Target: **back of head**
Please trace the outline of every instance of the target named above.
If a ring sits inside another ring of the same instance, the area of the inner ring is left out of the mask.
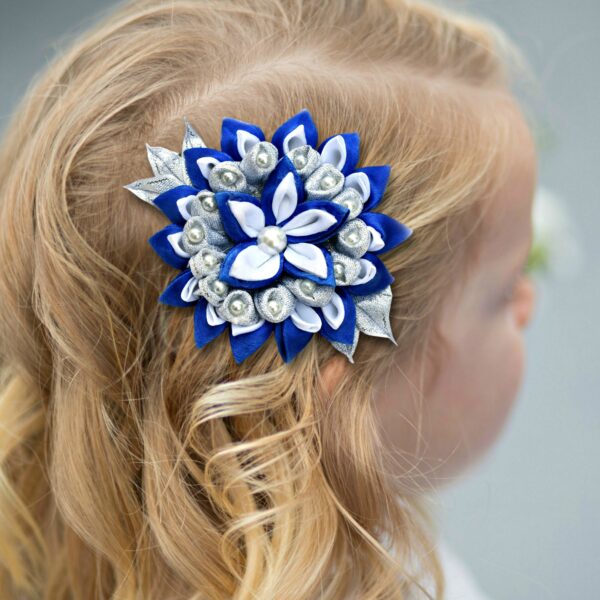
[[[175,0],[171,2],[148,0],[129,3],[79,40],[36,83],[17,114],[4,141],[0,163],[0,251],[5,266],[0,275],[0,335],[4,373],[0,441],[0,587],[2,598],[199,598],[211,600],[293,598],[405,598],[418,589],[415,555],[422,570],[441,580],[418,499],[406,496],[388,474],[369,396],[370,386],[390,368],[393,346],[371,337],[360,341],[348,377],[333,391],[326,392],[319,373],[336,351],[316,336],[294,362],[284,365],[272,339],[240,366],[232,360],[225,336],[199,351],[194,345],[192,312],[160,305],[156,299],[174,273],[152,253],[146,239],[165,223],[162,214],[132,197],[122,186],[145,175],[144,143],[177,149],[185,115],[212,148],[217,146],[221,120],[227,116],[262,125],[268,137],[277,125],[307,106],[322,137],[345,130],[360,132],[362,164],[391,164],[391,178],[381,209],[413,228],[414,237],[385,261],[394,277],[392,324],[399,352],[425,352],[442,293],[460,273],[479,202],[493,184],[507,130],[500,111],[490,111],[507,97],[506,73],[495,32],[489,26],[400,0]]]

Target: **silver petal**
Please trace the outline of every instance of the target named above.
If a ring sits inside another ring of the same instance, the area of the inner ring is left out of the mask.
[[[189,267],[196,278],[199,279],[211,273],[219,270],[222,262],[225,258],[226,254],[211,246],[204,246],[189,260]],[[210,256],[214,257],[214,264],[207,264],[207,256]]]
[[[333,286],[316,285],[314,290],[310,295],[302,290],[302,283],[304,280],[299,278],[284,276],[281,281],[283,285],[287,288],[299,299],[304,303],[312,307],[322,307],[329,303],[333,294],[334,290]]]
[[[249,325],[257,323],[261,318],[257,311],[252,297],[250,293],[244,290],[238,289],[234,289],[228,293],[223,302],[217,309],[217,314],[222,318],[232,323],[240,325]],[[241,313],[232,312],[232,303],[240,299],[244,307]]]
[[[282,285],[278,285],[273,287],[264,289],[257,292],[254,299],[256,307],[261,317],[271,322],[275,323],[284,321],[293,311],[296,301],[294,296],[288,288]],[[275,314],[271,308],[270,303],[274,301],[280,304],[280,310]]]
[[[277,165],[278,159],[278,151],[276,147],[269,142],[263,141],[254,145],[251,149],[243,158],[240,164],[240,167],[244,174],[248,183],[256,184],[265,180]],[[261,165],[257,164],[257,156],[259,153],[264,154],[268,157],[268,165]]]
[[[228,292],[229,294],[229,286],[224,283],[225,289],[226,291],[224,295],[217,294],[212,287],[213,283],[218,280],[219,276],[218,272],[213,272],[200,279],[198,285],[198,294],[204,297],[211,304],[216,307],[220,306],[223,302]]]
[[[240,168],[240,163],[233,161],[222,161],[214,166],[210,171],[208,181],[210,188],[215,192],[226,191],[241,192],[245,192],[248,185],[244,174]],[[230,183],[223,180],[223,176],[229,172],[234,174],[236,180]]]
[[[195,148],[199,147],[203,148],[207,146],[206,145],[199,134],[195,130],[190,123],[187,118],[184,117],[184,122],[185,130],[182,148],[182,155],[185,150],[191,148]]]
[[[123,187],[128,190],[142,200],[154,206],[154,199],[164,192],[181,185],[181,182],[172,175],[165,175],[138,180]]]
[[[333,202],[351,210],[348,216],[348,220],[355,219],[362,211],[364,203],[360,194],[356,189],[348,187],[344,189],[331,200]]]
[[[187,183],[184,174],[185,170],[182,158],[179,154],[170,150],[160,147],[155,147],[146,145],[147,150],[148,160],[155,176],[163,176],[168,175],[172,176],[179,182],[178,185],[182,185]]]
[[[331,199],[343,190],[344,180],[344,175],[332,165],[327,163],[318,167],[305,181],[305,189],[307,193],[308,199],[315,199],[324,200]],[[332,186],[323,187],[322,182],[327,177],[331,177],[334,182]]]
[[[311,175],[320,164],[320,153],[309,145],[304,145],[295,148],[287,153],[286,155],[292,162],[296,170],[304,180]],[[299,165],[304,163],[304,167]]]
[[[359,219],[353,219],[346,222],[338,232],[335,237],[334,246],[338,251],[354,258],[360,258],[366,253],[371,242],[371,235],[365,223]]]
[[[210,227],[208,223],[201,218],[203,217],[192,216],[185,224],[183,230],[184,234],[181,238],[181,244],[184,250],[192,255],[195,254],[205,247],[210,246],[222,251],[230,248],[232,244],[228,237]],[[196,227],[200,227],[203,231],[204,235],[202,240],[196,243],[190,241],[186,235],[190,229]]]
[[[206,190],[202,190],[197,195],[195,199],[190,203],[189,210],[191,216],[196,216],[202,218],[204,222],[206,222],[210,228],[223,234],[224,230],[219,212],[217,208],[210,211],[204,208],[202,201],[202,196],[205,194],[214,194],[210,191]]]
[[[390,312],[392,297],[391,287],[389,286],[381,291],[376,293],[364,296],[355,296],[354,300],[356,308],[356,326],[362,332],[370,336],[388,338],[396,345],[390,323]]]
[[[337,350],[346,356],[350,363],[354,363],[353,355],[357,346],[358,341],[360,333],[358,329],[355,327],[353,342],[352,344],[344,344],[337,342],[331,342],[332,346]]]
[[[341,264],[344,271],[343,277],[335,276],[336,284],[340,286],[350,285],[359,277],[361,270],[361,265],[359,260],[351,257],[339,252],[332,250],[331,253],[334,266],[334,271],[335,273],[336,264]]]

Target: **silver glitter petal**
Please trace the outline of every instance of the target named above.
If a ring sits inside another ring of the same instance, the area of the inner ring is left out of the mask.
[[[187,183],[184,174],[185,170],[182,158],[179,154],[165,148],[146,145],[147,150],[148,160],[155,176],[172,176],[179,182],[178,185],[183,185]]]
[[[209,303],[215,307],[220,306],[229,292],[229,286],[223,282],[222,283],[226,292],[223,294],[219,294],[215,292],[212,286],[219,278],[219,272],[213,272],[199,280],[198,289],[198,294],[204,297]]]
[[[371,235],[365,223],[359,219],[353,219],[346,222],[338,232],[335,237],[334,245],[336,250],[354,258],[361,258],[367,251],[371,242]],[[351,241],[351,236],[355,236],[355,241]]]
[[[248,185],[246,178],[240,167],[240,163],[233,161],[222,161],[215,165],[210,171],[208,181],[211,190],[215,192],[225,191],[240,192],[245,192]],[[223,179],[229,172],[236,179],[230,183]]]
[[[215,204],[214,210],[207,210],[203,204],[203,196],[206,195],[214,196],[213,192],[206,190],[202,190],[197,195],[195,199],[189,204],[189,211],[190,215],[202,218],[203,221],[207,223],[210,228],[223,234],[224,230],[219,211]]]
[[[250,293],[244,290],[238,289],[234,289],[228,293],[223,302],[216,310],[218,315],[222,318],[232,323],[240,325],[249,325],[256,324],[261,318],[257,311],[252,297]],[[238,313],[232,310],[232,304],[238,300],[242,300],[243,308],[242,312]]]
[[[281,281],[283,285],[287,288],[299,299],[304,303],[312,307],[322,307],[329,303],[333,295],[334,290],[334,286],[317,285],[311,295],[302,290],[302,283],[304,280],[299,278],[284,276]]]
[[[195,130],[190,123],[187,118],[184,117],[184,123],[185,129],[183,142],[182,149],[182,156],[184,151],[190,148],[206,147],[206,145],[199,134]]]
[[[286,155],[292,162],[296,170],[303,179],[305,179],[311,175],[320,164],[320,153],[309,145],[304,145],[295,148],[287,153]]]
[[[262,182],[266,179],[276,166],[278,161],[278,151],[276,147],[269,142],[264,141],[255,144],[243,158],[240,164],[240,167],[245,176],[248,183],[255,184]],[[257,164],[257,155],[259,154],[268,156],[268,162],[265,166]]]
[[[361,270],[361,264],[359,260],[351,257],[339,252],[332,250],[331,253],[334,266],[334,274],[337,262],[342,265],[344,272],[343,278],[335,274],[336,284],[341,286],[350,285],[359,277]]]
[[[332,202],[333,202],[349,209],[348,221],[357,218],[362,211],[364,203],[360,194],[356,189],[348,187],[343,189],[339,194],[332,198]]]
[[[142,200],[154,206],[154,199],[164,192],[181,185],[181,182],[172,175],[165,175],[138,180],[123,187],[128,190]]]
[[[355,296],[354,300],[356,308],[356,326],[362,332],[370,336],[387,338],[397,345],[392,332],[390,322],[390,311],[392,298],[392,294],[390,286],[376,293],[364,296]]]
[[[211,273],[219,270],[222,262],[225,258],[226,254],[211,246],[204,246],[189,260],[189,267],[195,277],[199,279]],[[211,264],[211,258],[206,257],[212,257],[213,264]]]
[[[305,189],[309,199],[326,200],[331,199],[342,191],[344,183],[344,175],[332,165],[327,163],[320,166],[305,180]],[[334,178],[334,185],[325,187],[323,185],[323,180],[328,177]]]
[[[332,346],[337,350],[346,356],[350,363],[354,363],[353,355],[357,346],[358,341],[360,333],[358,329],[355,327],[353,342],[352,344],[343,344],[339,342],[331,342]]]
[[[193,216],[185,224],[183,230],[183,235],[181,238],[181,244],[184,250],[192,255],[195,254],[205,247],[210,246],[222,251],[230,248],[232,244],[228,237],[210,227],[201,217]],[[197,242],[192,242],[186,235],[193,227],[198,227],[202,229],[204,238]]]
[[[256,293],[254,300],[257,309],[262,318],[274,323],[281,322],[287,318],[293,311],[296,301],[294,296],[290,290],[283,285],[278,285],[273,287],[264,289]],[[275,314],[271,307],[271,302],[278,302],[281,308]]]

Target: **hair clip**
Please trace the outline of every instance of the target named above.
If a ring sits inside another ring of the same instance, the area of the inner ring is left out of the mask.
[[[164,290],[158,300],[167,305],[183,307],[194,305],[194,338],[201,349],[227,329],[234,358],[238,364],[254,353],[274,333],[279,352],[286,363],[293,359],[318,331],[351,361],[360,333],[394,340],[389,321],[392,277],[379,257],[409,238],[413,230],[387,215],[373,212],[382,198],[390,175],[390,166],[356,167],[359,159],[359,136],[356,132],[333,135],[318,144],[318,133],[309,111],[305,109],[278,127],[269,143],[260,127],[232,118],[222,119],[221,150],[208,148],[186,119],[182,154],[159,147],[147,147],[148,158],[155,176],[124,186],[141,199],[160,209],[172,222],[147,240],[163,261],[181,271]]]

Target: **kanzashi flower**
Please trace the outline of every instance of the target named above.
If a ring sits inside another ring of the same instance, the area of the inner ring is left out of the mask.
[[[162,148],[147,148],[155,177],[125,186],[140,198],[161,209],[172,222],[149,239],[151,246],[168,264],[183,271],[163,291],[158,301],[175,306],[195,305],[195,342],[201,348],[228,328],[234,357],[239,363],[252,354],[274,333],[281,356],[287,362],[303,349],[314,333],[319,332],[351,360],[360,333],[393,339],[389,322],[391,276],[378,256],[404,242],[412,233],[411,229],[384,214],[372,212],[382,198],[389,176],[389,166],[356,167],[359,156],[359,137],[356,132],[330,136],[317,147],[318,133],[309,111],[305,109],[278,127],[269,143],[259,126],[228,118],[223,120],[220,151],[208,148],[187,121],[182,155]]]

